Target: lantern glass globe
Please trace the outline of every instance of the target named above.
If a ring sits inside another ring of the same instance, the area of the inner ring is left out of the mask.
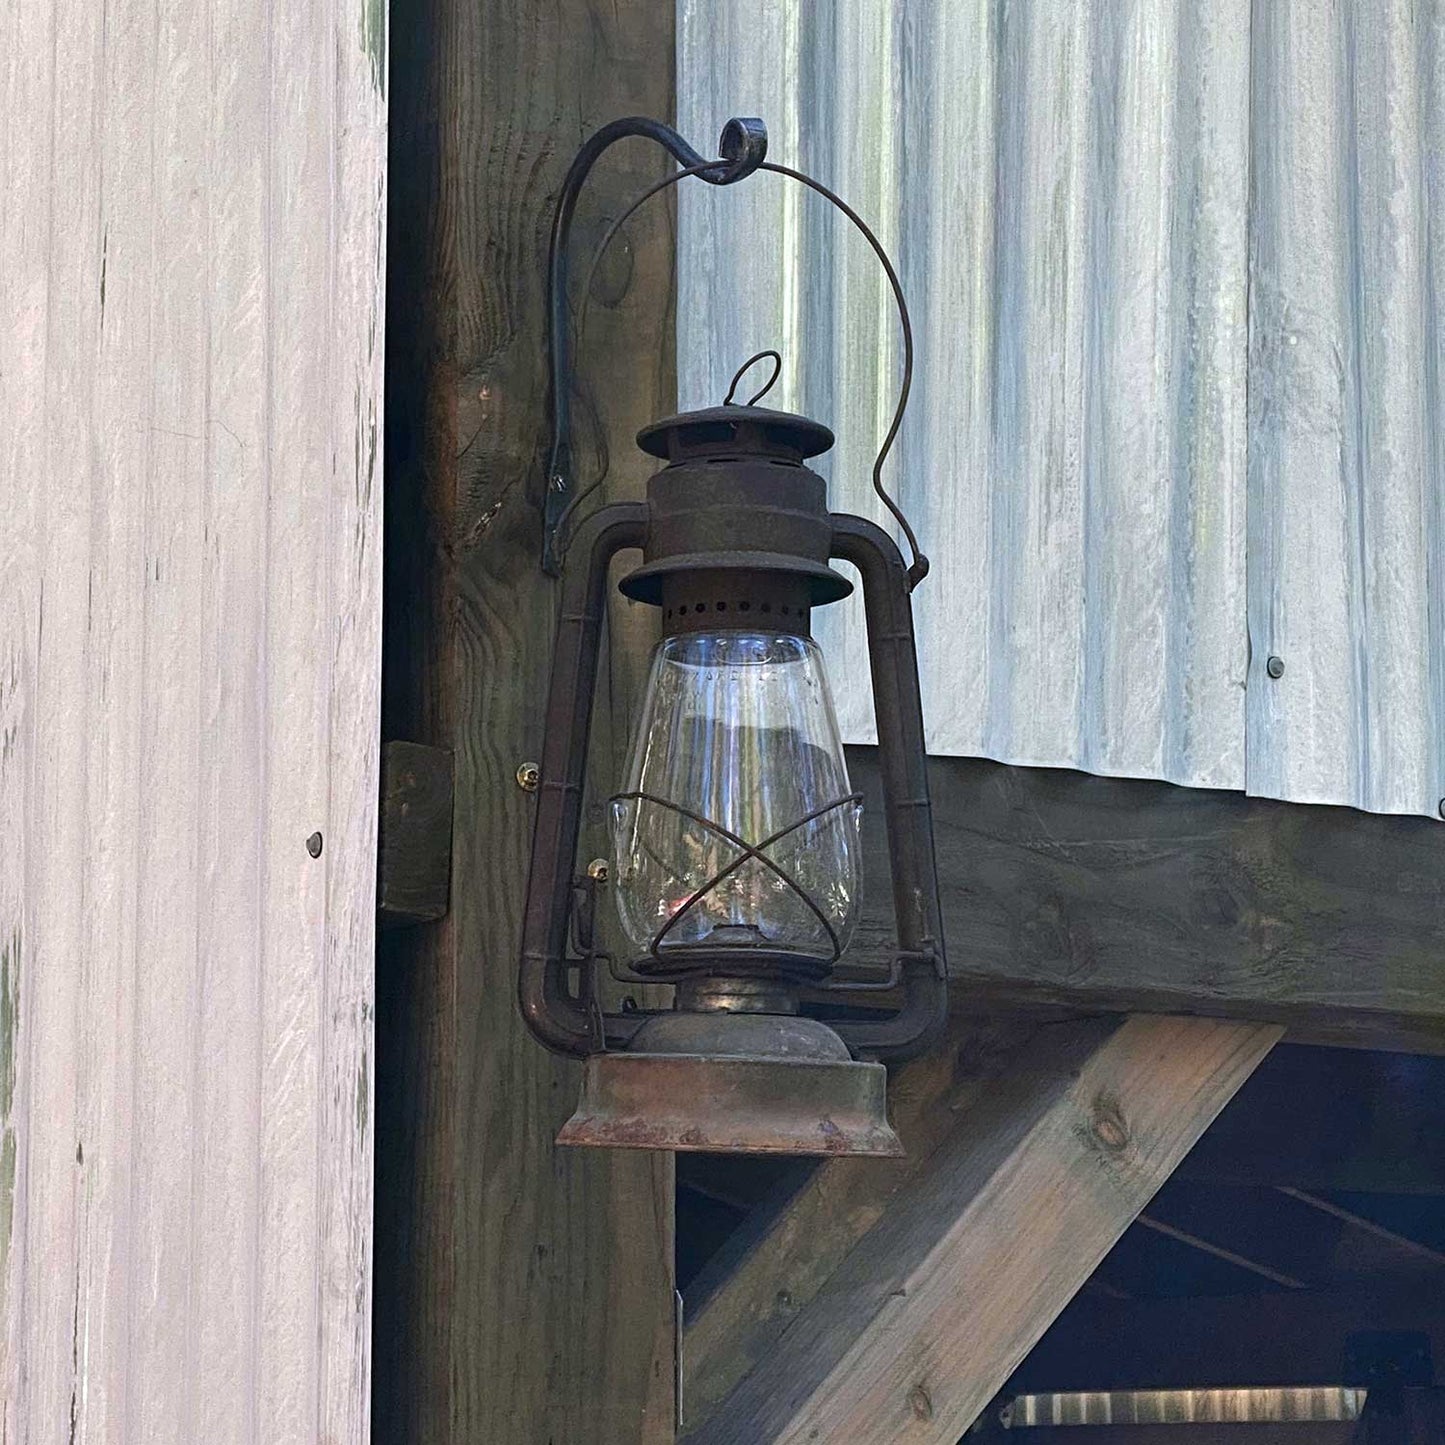
[[[822,653],[810,637],[761,629],[692,632],[667,638],[657,646],[622,792],[612,805],[615,893],[624,933],[638,954],[666,958],[683,950],[781,952],[827,962],[841,953],[854,927],[861,888],[860,806],[852,794]]]

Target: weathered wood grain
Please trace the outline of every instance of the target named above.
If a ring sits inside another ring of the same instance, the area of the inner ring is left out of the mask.
[[[384,927],[435,921],[446,915],[449,897],[453,803],[452,757],[448,750],[402,741],[384,743],[381,756],[381,797],[379,823],[377,898],[378,912]]]
[[[8,202],[0,216],[1,498],[9,539],[0,560],[0,1081],[0,1394],[7,1439],[364,1440],[370,1403],[372,997],[380,614],[381,235],[385,195],[385,15],[361,2],[276,12],[215,0],[140,15],[39,3],[0,20],[0,172]]]
[[[1278,1027],[1221,1021],[1137,1017],[1120,1025],[1098,1022],[1051,1026],[955,1119],[952,1130],[767,1354],[688,1439],[695,1445],[881,1440],[953,1445],[1278,1036]]]
[[[790,1177],[780,1185],[781,1200],[755,1207],[761,1224],[739,1253],[726,1249],[716,1274],[711,1266],[698,1286],[707,1292],[695,1309],[691,1290],[684,1343],[684,1422],[690,1429],[701,1425],[742,1377],[769,1354],[798,1312],[806,1308],[850,1251],[881,1217],[892,1198],[921,1170],[958,1115],[1013,1060],[1039,1027],[1026,1021],[974,1019],[950,1032],[946,1047],[909,1064],[888,1081],[889,1117],[907,1152],[902,1160],[828,1160],[811,1169],[800,1189]]]
[[[392,353],[388,455],[388,609],[386,725],[390,734],[454,750],[455,800],[451,911],[440,925],[388,933],[379,958],[379,987],[388,1005],[379,1044],[392,1087],[382,1104],[378,1218],[377,1441],[598,1442],[671,1440],[673,1408],[672,1190],[668,1158],[555,1150],[552,1138],[574,1105],[578,1070],[545,1053],[523,1026],[514,1001],[518,940],[534,802],[514,782],[518,764],[539,757],[557,589],[539,567],[545,382],[544,269],[552,203],[574,149],[594,126],[621,114],[672,112],[672,6],[660,1],[466,4],[457,0],[404,0],[397,17],[392,165],[399,178],[390,249]],[[584,483],[595,476],[603,447],[613,460],[606,494],[618,497],[641,482],[630,432],[671,404],[671,215],[664,204],[639,214],[599,273],[579,354],[578,441]],[[583,198],[574,232],[583,264],[605,221],[668,164],[640,142],[608,155]],[[599,756],[606,759],[618,686],[599,697]],[[613,679],[629,664],[617,647]]]
[[[1091,1009],[1187,1012],[1273,1020],[1290,1026],[1292,1036],[1434,1053],[1445,1048],[1445,831],[1423,819],[1377,816],[1340,808],[1285,804],[1152,782],[1099,778],[1066,771],[1019,769],[977,759],[932,759],[930,777],[953,994],[964,1010],[983,1000],[1034,999]],[[880,829],[867,822],[882,815],[871,750],[850,750],[851,775],[865,791],[865,869],[875,878],[886,868]],[[850,958],[874,956],[894,938],[885,899],[870,893]]]

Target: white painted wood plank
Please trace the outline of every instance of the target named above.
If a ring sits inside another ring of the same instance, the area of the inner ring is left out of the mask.
[[[365,1441],[369,1432],[372,947],[379,667],[381,306],[385,136],[385,19],[375,0],[324,0],[276,13],[228,0],[168,0],[149,13],[41,4],[0,17],[0,175],[10,202],[0,214],[0,345],[0,498],[13,534],[0,558],[0,1406],[7,1438],[35,1440]],[[304,845],[313,830],[326,840],[319,860]]]
[[[195,1055],[206,927],[199,908],[198,859],[202,771],[201,671],[210,648],[199,624],[205,579],[203,508],[206,416],[207,258],[206,149],[209,82],[205,12],[188,0],[165,0],[157,10],[150,115],[154,209],[146,271],[150,289],[150,351],[142,364],[151,381],[139,441],[146,451],[144,531],[140,558],[143,577],[141,667],[136,966],[129,1001],[134,1020],[130,1148],[132,1175],[129,1217],[127,1435],[183,1439],[193,1427],[201,1362],[195,1359],[191,1285],[197,1242],[191,1227],[194,1194],[205,1186],[197,1148],[204,1125],[195,1079],[204,1064]]]
[[[145,1186],[131,1146],[138,1067],[136,994],[145,963],[139,944],[141,850],[137,828],[147,788],[142,764],[146,727],[145,615],[153,297],[151,274],[156,209],[152,111],[148,98],[138,95],[134,77],[154,72],[158,39],[154,15],[131,14],[106,26],[92,144],[101,172],[125,203],[105,205],[104,185],[84,263],[97,304],[95,325],[85,338],[95,373],[94,415],[88,426],[91,465],[64,480],[88,493],[92,522],[88,571],[90,678],[83,726],[88,735],[87,805],[97,846],[76,867],[89,878],[86,991],[105,1027],[93,1028],[76,1015],[71,1024],[84,1029],[87,1079],[73,1157],[85,1190],[84,1234],[78,1247],[88,1261],[81,1283],[77,1324],[86,1364],[83,1390],[72,1379],[77,1437],[120,1438],[132,1429],[134,1319],[129,1282],[136,1263],[129,1221]],[[24,1419],[66,1386],[59,1378],[26,1406]],[[31,1142],[39,1147],[49,1136],[37,1128]],[[50,1098],[36,1086],[31,1098]]]
[[[88,850],[88,802],[85,789],[88,597],[89,503],[86,432],[55,420],[86,415],[94,381],[78,338],[95,335],[98,298],[89,264],[100,180],[94,158],[71,149],[76,138],[91,136],[91,100],[83,83],[96,54],[95,35],[78,12],[55,12],[42,56],[48,86],[30,97],[30,136],[16,135],[14,143],[42,148],[43,165],[33,174],[42,226],[20,257],[43,278],[37,297],[43,312],[35,351],[0,364],[19,373],[18,401],[35,431],[21,484],[39,491],[30,517],[36,573],[34,631],[20,642],[21,687],[26,691],[18,741],[23,772],[20,831],[27,836],[26,869],[14,892],[19,911],[9,932],[21,940],[14,1020],[17,1067],[14,1113],[17,1176],[7,1307],[24,1325],[10,1333],[12,1378],[20,1416],[33,1422],[31,1439],[63,1443],[75,1397],[71,1364],[77,1341],[83,1224],[77,1119],[85,1068],[84,1036],[74,1031],[86,1000],[84,859]],[[32,1139],[25,1123],[36,1091],[44,1095],[52,1125],[43,1139]],[[29,1248],[37,1231],[45,1235],[41,1250]]]
[[[384,97],[388,11],[382,0],[361,0],[359,47],[336,50],[333,231],[356,242],[331,249],[333,304],[329,323],[336,362],[329,394],[331,436],[352,442],[331,453],[329,513],[330,565],[327,652],[330,669],[325,903],[320,1128],[324,1142],[319,1205],[319,1390],[317,1439],[341,1442],[370,1440],[371,1289],[373,1248],[375,817],[378,794],[379,683],[381,667],[382,485],[382,397],[386,203]],[[373,125],[358,128],[350,117],[371,115]]]
[[[326,748],[329,698],[325,579],[314,570],[325,536],[308,530],[328,516],[332,366],[329,309],[308,305],[308,294],[322,275],[331,283],[324,252],[331,214],[327,186],[332,136],[327,38],[303,5],[273,12],[268,73],[273,143],[267,178],[268,289],[272,320],[267,333],[268,425],[274,468],[282,456],[293,481],[273,498],[266,556],[265,752],[269,777],[264,817],[264,1011],[261,1023],[261,1215],[258,1318],[258,1432],[263,1439],[301,1440],[301,1424],[316,1420],[320,1406],[313,1343],[318,1340],[319,1111],[296,1111],[290,1099],[318,1096],[323,994],[313,986],[321,973],[326,859],[310,860],[302,841],[325,821],[325,776],[307,763]],[[294,1181],[310,1167],[310,1187],[298,1191]],[[295,1289],[297,1275],[308,1281],[304,1293]]]
[[[260,1019],[266,1006],[263,967],[264,792],[255,786],[254,760],[264,756],[266,694],[260,685],[266,658],[262,625],[267,610],[266,536],[255,501],[267,491],[267,317],[271,297],[267,279],[266,148],[235,145],[234,137],[268,133],[271,96],[251,72],[268,41],[268,15],[242,0],[216,0],[210,17],[214,62],[208,144],[211,187],[207,239],[211,327],[207,342],[204,491],[206,572],[203,630],[211,641],[203,668],[202,715],[207,734],[236,740],[234,748],[215,760],[202,795],[202,833],[198,842],[202,914],[214,924],[201,978],[196,1085],[203,1099],[203,1171],[209,1160],[260,1159],[261,1119],[254,1088],[235,1089],[233,1079],[261,1077]],[[191,1417],[194,1434],[240,1445],[259,1436],[255,1390],[248,1389],[259,1369],[259,1330],[236,1328],[236,1321],[257,1318],[258,1278],[252,1252],[235,1248],[233,1240],[261,1241],[260,1169],[251,1167],[210,1179],[195,1201],[195,1289],[209,1305],[194,1331],[198,1356],[229,1387],[215,1406]]]

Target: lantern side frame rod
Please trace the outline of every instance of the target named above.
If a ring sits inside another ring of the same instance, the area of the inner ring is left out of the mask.
[[[583,786],[599,660],[609,561],[620,551],[644,546],[650,513],[646,502],[613,503],[590,515],[577,531],[586,565],[569,567],[564,580],[550,682],[530,868],[525,900],[518,991],[521,1014],[539,1041],[556,1052],[581,1057],[596,1049],[596,1021],[586,1002],[570,993],[567,982],[570,899],[583,802]]]
[[[719,142],[720,158],[713,163],[692,147],[673,126],[649,117],[629,115],[603,125],[584,142],[573,159],[559,193],[551,227],[548,264],[549,400],[551,439],[545,470],[543,567],[551,575],[558,575],[561,565],[554,545],[558,522],[567,506],[571,480],[571,340],[567,291],[570,234],[576,206],[587,177],[602,154],[618,141],[634,137],[648,139],[662,146],[687,171],[714,185],[729,185],[753,173],[766,157],[767,133],[763,121],[752,117],[733,117],[726,123]]]
[[[926,1052],[942,1033],[947,1017],[947,969],[931,818],[921,696],[907,569],[895,540],[875,523],[849,514],[833,513],[830,556],[855,565],[862,577],[870,666],[872,676],[899,954],[903,972],[904,1003],[889,1019],[862,1021],[833,1021],[832,1026],[856,1057],[896,1061]]]

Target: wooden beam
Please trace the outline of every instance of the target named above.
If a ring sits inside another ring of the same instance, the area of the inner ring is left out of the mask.
[[[772,1351],[782,1333],[825,1284],[830,1275],[882,1215],[890,1200],[949,1133],[954,1120],[1038,1032],[1037,1024],[983,1016],[951,1030],[946,1047],[905,1067],[889,1081],[889,1116],[908,1153],[901,1161],[835,1160],[785,1173],[771,1197],[755,1205],[747,1222],[687,1291],[683,1391],[685,1419],[700,1424],[749,1370]]]
[[[953,987],[966,1002],[1040,1000],[1091,1010],[1174,1012],[1261,1019],[1286,1024],[1296,1037],[1433,1053],[1445,1051],[1445,832],[1437,821],[1274,802],[1147,781],[1102,778],[1064,771],[1016,768],[977,759],[935,758],[930,773]],[[894,935],[884,899],[871,895],[854,951],[883,953]],[[880,815],[873,749],[852,749],[849,766],[868,798],[864,819]],[[876,877],[887,867],[880,828],[865,829],[865,867]]]
[[[976,1090],[927,1161],[896,1189],[876,1221],[757,1363],[688,1439],[694,1445],[727,1445],[876,1440],[953,1445],[1278,1036],[1276,1026],[1140,1016],[1120,1024],[1098,1021],[1046,1027],[991,1085]]]
[[[1276,1269],[1261,1260],[1242,1254],[1145,1213],[1140,1215],[1136,1221],[1139,1227],[1158,1233],[1284,1288],[1301,1289],[1305,1287],[1305,1282]]]
[[[1138,1222],[1211,1253],[1286,1289],[1341,1287],[1349,1282],[1417,1275],[1445,1263],[1439,1251],[1322,1197],[1286,1188],[1222,1186],[1175,1176],[1160,1191]]]
[[[1117,1301],[1094,1297],[1077,1299],[1063,1312],[1008,1382],[1009,1394],[1089,1391],[1259,1387],[1368,1386],[1371,1379],[1370,1352],[1361,1353],[1350,1344],[1364,1336],[1419,1337],[1428,1355],[1445,1362],[1445,1321],[1437,1282],[1376,1284],[1342,1290],[1290,1291],[1209,1298]]]
[[[388,931],[378,957],[376,1442],[667,1442],[673,1429],[672,1169],[669,1156],[554,1149],[553,1136],[575,1103],[578,1069],[549,1055],[525,1030],[515,1004],[518,937],[535,800],[515,783],[519,764],[539,757],[557,586],[540,571],[546,380],[544,276],[552,205],[574,150],[596,126],[621,114],[672,114],[673,8],[669,0],[396,0],[393,19],[386,534],[387,538],[384,734],[452,750],[456,767],[450,912],[441,923]],[[597,274],[578,358],[578,469],[587,483],[615,458],[604,496],[621,497],[644,469],[625,465],[637,426],[672,409],[670,211],[663,201],[638,213]],[[609,153],[580,202],[573,236],[583,265],[606,220],[672,164],[658,149],[638,142]],[[611,697],[599,700],[599,731],[610,728]]]
[[[1367,1236],[1385,1246],[1396,1256],[1406,1256],[1436,1267],[1445,1266],[1445,1252],[1390,1229],[1352,1210],[1345,1208],[1334,1202],[1304,1190],[1282,1187],[1279,1193],[1345,1224],[1353,1231]],[[1352,1241],[1351,1254],[1358,1254],[1358,1241]]]
[[[35,0],[0,13],[0,533],[0,1440],[365,1442],[371,1378],[375,880],[383,517],[381,455],[387,7],[379,3],[181,4],[145,12]]]

